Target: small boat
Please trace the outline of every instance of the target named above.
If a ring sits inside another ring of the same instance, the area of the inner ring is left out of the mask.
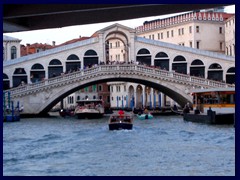
[[[103,101],[99,99],[93,99],[91,100],[87,99],[85,100],[81,100],[77,101],[77,105],[78,104],[75,109],[74,114],[77,115],[78,119],[82,119],[86,118],[91,119],[95,118],[94,119],[103,117],[104,113],[104,110]]]
[[[75,115],[74,112],[74,110],[62,109],[59,111],[59,115],[62,117],[67,117],[67,116],[71,117]]]
[[[193,105],[194,111],[192,112],[187,112],[187,113],[183,111],[183,119],[186,121],[197,122],[209,124],[234,124],[235,114],[235,88],[213,88],[209,89],[204,89],[196,90],[192,92],[193,98]]]
[[[110,116],[108,126],[109,124],[109,130],[119,130],[124,129],[131,130],[133,127],[133,116],[130,114],[114,114]]]
[[[171,106],[171,110],[174,114],[183,116],[183,110],[178,108],[175,104],[173,108]]]
[[[148,119],[152,119],[153,117],[153,115],[149,113],[147,114],[145,114],[137,115],[138,119],[143,120]]]
[[[15,102],[11,101],[10,92],[8,92],[8,97],[5,96],[6,93],[3,93],[3,121],[6,122],[11,122],[20,121],[20,113],[23,112],[24,108],[22,104],[21,108],[18,101],[17,104],[17,105],[14,109],[14,103]],[[6,97],[8,100],[8,102],[6,102]]]

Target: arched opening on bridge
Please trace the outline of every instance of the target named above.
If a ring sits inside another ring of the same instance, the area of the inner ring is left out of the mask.
[[[151,108],[152,108],[152,101],[151,98],[152,100],[151,93],[151,88],[147,86],[145,86],[145,102],[144,103],[146,107]]]
[[[151,66],[151,56],[150,51],[144,48],[143,48],[139,50],[137,54],[136,61],[141,65],[146,65]]]
[[[143,89],[141,85],[137,85],[136,90],[136,108],[142,108],[143,106]]]
[[[27,84],[28,83],[26,71],[25,72],[24,68],[16,68],[12,77],[13,79],[13,87],[16,87],[23,84]]]
[[[173,61],[172,66],[172,70],[178,73],[187,74],[187,64],[186,60],[183,56],[179,55],[180,56],[176,56]]]
[[[43,80],[44,78],[45,80],[45,72],[44,68],[41,64],[37,63],[38,64],[34,64],[31,68],[30,73],[30,79],[32,83],[38,82]]]
[[[134,89],[134,88],[131,84],[129,87],[129,95],[128,93],[129,100],[128,98],[129,103],[128,101],[129,106],[128,107],[132,108],[130,109],[134,108],[135,104]]]
[[[190,70],[190,74],[191,76],[195,76],[205,78],[205,68],[204,64],[201,60],[197,59],[195,60],[191,63]]]
[[[159,69],[164,69],[169,71],[169,59],[167,54],[163,52],[159,52],[155,57],[154,62],[154,66],[161,68]]]
[[[106,64],[113,63],[121,63],[128,62],[129,60],[129,54],[128,43],[128,39],[125,33],[121,31],[112,31],[106,36],[105,43],[105,44]]]
[[[3,90],[6,90],[10,88],[10,81],[8,76],[4,73],[3,74]]]
[[[61,61],[57,59],[54,59],[50,61],[48,68],[48,77],[50,78],[54,77],[59,76],[63,73],[63,67]]]
[[[223,80],[223,71],[221,65],[220,65],[216,63],[213,64],[212,63],[209,67],[208,72],[208,79],[212,80],[221,81]]]
[[[68,56],[66,64],[66,70],[67,74],[69,71],[69,73],[71,72],[80,70],[81,66],[80,60],[78,56],[74,54],[70,54],[72,55]]]
[[[226,83],[233,84],[235,84],[235,67],[232,67],[228,69],[226,75]]]
[[[83,60],[83,66],[86,67],[90,67],[96,64],[99,64],[98,60],[98,56],[96,52],[97,51],[91,50],[87,50],[84,55]]]

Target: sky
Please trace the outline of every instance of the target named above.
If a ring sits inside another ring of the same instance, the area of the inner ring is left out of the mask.
[[[27,43],[31,44],[35,43],[52,44],[52,41],[55,41],[57,46],[58,45],[72,39],[79,38],[79,36],[84,36],[88,37],[95,33],[97,31],[113,24],[118,23],[131,28],[135,28],[139,26],[143,25],[144,21],[149,21],[151,20],[164,18],[180,14],[184,14],[182,13],[176,13],[174,14],[158,16],[154,16],[142,18],[132,19],[130,20],[116,21],[104,23],[99,23],[84,25],[70,26],[66,27],[49,29],[39,30],[21,32],[11,33],[4,33],[4,35],[10,36],[22,40],[21,43],[22,44],[26,45]],[[227,6],[225,9],[225,12],[230,13],[235,13],[235,5],[231,6]]]

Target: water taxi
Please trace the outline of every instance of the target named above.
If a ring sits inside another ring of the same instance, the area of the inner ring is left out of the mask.
[[[86,118],[90,119],[94,118],[94,119],[103,117],[104,113],[104,110],[103,101],[99,99],[93,99],[91,100],[87,99],[85,100],[79,100],[75,103],[77,103],[77,105],[75,109],[74,114],[79,118],[77,119],[82,119]]]
[[[119,113],[118,114],[114,114],[110,116],[108,126],[109,126],[109,130],[119,130],[124,129],[131,130],[133,127],[133,116],[131,114],[127,114]]]
[[[193,102],[193,110],[195,111],[188,113],[183,113],[183,117],[185,121],[199,122],[211,124],[232,124],[234,123],[235,115],[235,88],[212,88],[210,89],[201,89],[193,91],[192,90]]]

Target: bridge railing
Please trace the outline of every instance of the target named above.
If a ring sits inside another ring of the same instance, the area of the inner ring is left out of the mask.
[[[177,73],[172,71],[163,70],[151,67],[144,66],[131,64],[126,64],[124,65],[104,65],[98,66],[91,68],[78,71],[53,78],[47,79],[37,83],[29,84],[10,89],[11,93],[13,94],[17,94],[31,90],[36,90],[41,88],[45,86],[49,86],[61,83],[64,83],[70,80],[76,79],[77,78],[79,79],[88,77],[93,74],[96,74],[100,72],[105,73],[105,72],[109,73],[109,72],[113,73],[120,74],[127,72],[136,72],[143,73],[147,75],[155,76],[157,78],[166,78],[170,80],[175,80],[183,82],[189,82],[193,84],[194,85],[203,86],[218,87],[234,87],[234,85],[232,85],[221,82],[210,80],[198,77],[191,76],[184,74]]]

